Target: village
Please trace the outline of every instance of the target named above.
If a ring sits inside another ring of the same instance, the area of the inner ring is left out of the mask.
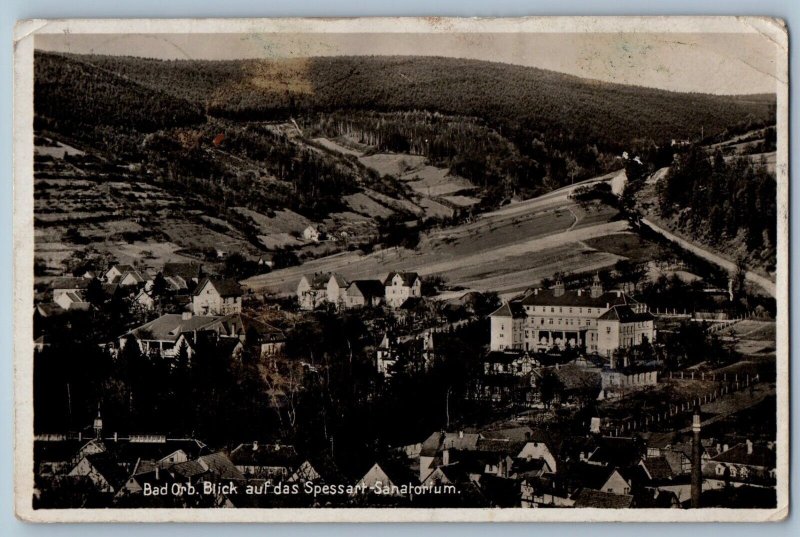
[[[679,337],[711,338],[732,357],[740,341],[735,329],[768,330],[773,321],[752,316],[733,318],[721,313],[714,323],[693,312],[656,311],[634,298],[631,286],[609,287],[609,275],[596,272],[578,281],[555,275],[549,287],[536,286],[501,300],[496,294],[468,291],[447,299],[437,295],[441,281],[412,272],[391,272],[379,278],[349,280],[339,273],[315,273],[302,276],[292,296],[279,299],[257,293],[196,263],[166,263],[158,270],[115,263],[54,279],[35,307],[36,353],[49,353],[58,343],[47,330],[61,319],[105,311],[121,303],[127,310],[127,328],[96,345],[113,364],[144,357],[171,370],[194,368],[208,355],[227,364],[253,363],[268,382],[270,403],[281,414],[296,416],[296,400],[315,385],[308,380],[330,374],[335,365],[314,358],[314,344],[298,326],[319,324],[327,316],[352,316],[365,326],[363,351],[372,403],[401,384],[432,376],[454,361],[453,340],[466,341],[472,366],[462,363],[463,386],[446,388],[444,423],[416,439],[397,433],[398,442],[375,451],[375,459],[339,465],[334,452],[322,453],[263,432],[240,444],[211,444],[205,437],[174,437],[164,430],[112,431],[104,421],[104,401],[97,400],[94,420],[67,430],[38,432],[35,443],[39,506],[61,506],[83,501],[98,506],[354,506],[377,505],[408,506],[670,508],[764,504],[773,501],[776,478],[775,439],[768,426],[747,430],[739,426],[743,419],[758,421],[774,394],[774,382],[749,360],[673,362],[669,355]],[[462,415],[457,417],[452,389],[460,389]],[[691,419],[701,424],[702,436],[692,438]],[[208,490],[208,494],[187,494],[186,489]],[[480,419],[468,419],[475,409],[482,409]],[[347,340],[351,362],[354,344]],[[699,437],[702,448],[692,452]]]

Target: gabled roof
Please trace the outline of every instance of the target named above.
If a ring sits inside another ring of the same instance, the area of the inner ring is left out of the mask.
[[[302,278],[305,278],[309,285],[311,289],[322,290],[326,288],[328,283],[330,279],[330,273],[323,272],[321,273],[316,273],[312,275],[303,275]]]
[[[347,288],[347,293],[352,294],[355,292],[359,292],[362,296],[367,297],[384,296],[385,292],[383,283],[378,280],[353,280]]]
[[[104,477],[104,478],[115,490],[125,483],[128,477],[128,473],[111,454],[104,452],[102,453],[90,454],[85,457],[95,470]]]
[[[402,281],[404,286],[411,286],[419,277],[418,273],[414,272],[399,272],[391,271],[388,275],[384,282],[384,286],[390,285],[394,277],[399,275]]]
[[[665,456],[656,457],[643,459],[641,463],[644,469],[650,477],[651,480],[658,481],[669,480],[675,477],[673,470]]]
[[[40,315],[44,317],[50,317],[50,316],[63,314],[66,310],[56,303],[51,302],[49,303],[41,303],[37,305],[37,310]]]
[[[240,480],[245,479],[243,475],[223,452],[217,452],[211,454],[200,456],[197,461],[207,472],[212,474],[216,477],[220,479]]]
[[[587,488],[583,488],[574,497],[574,508],[613,508],[617,509],[622,508],[630,508],[633,503],[633,496],[629,495],[621,495],[599,491]]]
[[[132,277],[137,284],[145,282],[147,280],[141,272],[137,270],[131,270],[125,272],[120,276],[118,281],[121,282],[130,276]]]
[[[493,317],[525,318],[527,316],[520,302],[506,302],[496,310],[489,315]]]
[[[197,286],[194,292],[194,296],[198,296],[206,285],[210,283],[221,297],[235,297],[242,296],[243,293],[240,285],[237,281],[229,279],[218,279],[204,278]]]
[[[123,274],[128,271],[134,270],[134,266],[127,264],[118,264],[111,266],[106,272],[106,273],[112,269],[115,268],[121,273]]]
[[[481,437],[480,433],[456,433],[450,432],[436,431],[429,436],[422,444],[421,453],[424,456],[433,456],[438,452],[445,449],[468,450],[475,450],[478,446],[478,442]]]
[[[654,320],[654,316],[649,312],[636,312],[634,309],[627,305],[619,305],[614,306],[598,318],[601,320],[617,320],[623,323],[650,321]]]
[[[330,281],[331,278],[334,279],[337,284],[340,288],[348,288],[349,282],[340,274],[335,272],[331,272],[328,281]],[[326,282],[326,286],[327,284],[328,282]]]

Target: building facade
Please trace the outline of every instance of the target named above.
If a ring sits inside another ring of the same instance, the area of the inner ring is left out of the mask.
[[[546,351],[552,348],[585,348],[586,352],[609,356],[615,349],[636,345],[646,341],[653,341],[655,335],[652,315],[647,311],[647,307],[620,291],[606,292],[597,276],[590,289],[565,290],[563,282],[558,281],[552,289],[533,289],[520,298],[506,303],[490,315],[491,331],[490,351],[511,350]]]

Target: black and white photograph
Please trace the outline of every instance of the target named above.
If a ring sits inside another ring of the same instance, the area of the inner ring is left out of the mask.
[[[273,19],[267,20],[27,21],[15,59],[15,299],[16,497],[18,517],[37,521],[573,520],[762,521],[785,518],[788,507],[788,265],[787,34],[781,21],[763,18],[560,18],[550,19]]]

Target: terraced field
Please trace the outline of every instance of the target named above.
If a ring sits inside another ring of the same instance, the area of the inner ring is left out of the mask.
[[[623,256],[588,246],[583,242],[628,231],[627,221],[617,219],[617,210],[599,204],[582,207],[570,201],[569,196],[574,186],[542,197],[515,204],[480,216],[473,221],[456,227],[433,230],[423,236],[417,249],[394,248],[371,253],[349,252],[310,261],[301,266],[284,269],[251,278],[243,283],[255,290],[283,294],[292,293],[302,275],[317,272],[339,272],[349,278],[382,278],[391,270],[412,270],[424,275],[443,275],[449,285],[484,291],[496,291],[504,295],[511,295],[559,271],[574,272],[589,271],[611,266]],[[611,180],[616,173],[595,180]]]

